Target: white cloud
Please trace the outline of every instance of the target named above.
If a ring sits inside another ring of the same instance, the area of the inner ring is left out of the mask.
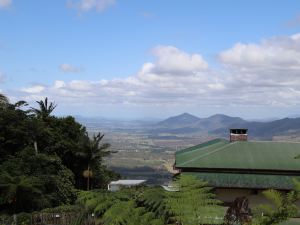
[[[58,80],[54,82],[54,87],[55,89],[64,88],[66,85],[64,81]]]
[[[7,8],[12,4],[12,0],[0,0],[0,9],[3,8]]]
[[[88,105],[98,108],[107,105],[118,107],[164,107],[169,109],[191,106],[199,108],[212,107],[235,107],[239,106],[246,107],[253,106],[257,107],[272,106],[300,106],[300,35],[296,34],[288,37],[276,37],[264,40],[259,43],[238,43],[230,49],[220,53],[219,58],[223,67],[211,68],[200,54],[185,52],[173,46],[161,46],[154,48],[153,53],[155,60],[151,62],[146,62],[135,75],[120,79],[89,81],[85,80],[61,81],[55,81],[53,85],[47,86],[34,86],[22,89],[25,99],[35,99],[39,96],[44,95],[70,106],[75,106],[81,108]]]
[[[62,63],[64,64],[59,65],[59,69],[63,72],[68,73],[77,73],[82,71],[82,69],[80,68],[67,63]]]
[[[101,12],[114,5],[117,2],[114,0],[86,0],[72,1],[72,0],[68,2],[68,6],[71,8],[74,8],[81,12],[86,12],[94,9],[99,12]]]
[[[208,76],[212,72],[208,70],[208,63],[198,54],[190,54],[183,51],[172,46],[160,46],[153,49],[153,53],[156,58],[156,62],[148,62],[144,64],[139,72],[134,76],[123,79],[101,80],[97,81],[75,80],[68,82],[57,80],[52,86],[46,87],[39,87],[35,86],[22,89],[23,92],[31,92],[35,94],[39,92],[47,93],[49,96],[61,98],[63,100],[80,98],[83,102],[90,101],[91,96],[99,102],[106,104],[126,103],[127,104],[165,104],[166,102],[177,104],[177,98],[196,96],[203,94],[210,90],[220,90],[226,88],[216,83],[215,79],[217,75],[213,77]]]
[[[160,47],[156,47],[153,51],[154,56],[156,56],[158,60],[157,61],[154,70],[161,72],[172,73],[177,72],[175,73],[188,72],[195,72],[199,70],[207,69],[208,68],[208,64],[203,58],[200,54],[188,54],[172,46],[158,46]]]
[[[25,88],[23,88],[20,90],[29,94],[36,94],[40,93],[46,89],[46,87],[42,85],[33,85],[33,86]]]
[[[236,66],[242,68],[253,68],[276,69],[280,68],[285,69],[300,69],[300,34],[296,34],[291,36],[285,37],[277,37],[265,40],[258,44],[248,44],[238,43],[232,48],[221,53],[220,53],[219,57],[222,63],[233,66]]]

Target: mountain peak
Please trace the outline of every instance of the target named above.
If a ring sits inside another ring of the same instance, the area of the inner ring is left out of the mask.
[[[187,126],[194,123],[199,121],[201,119],[191,114],[185,112],[179,115],[167,118],[167,119],[160,122],[159,125],[168,126]]]
[[[177,116],[174,117],[183,117],[181,116],[188,117],[196,117],[197,119],[197,117],[189,113],[185,112]]]

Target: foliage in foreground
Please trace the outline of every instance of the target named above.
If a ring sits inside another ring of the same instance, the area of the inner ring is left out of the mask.
[[[256,214],[253,220],[253,225],[274,225],[279,224],[286,221],[290,218],[296,216],[299,210],[296,205],[296,201],[300,199],[300,182],[294,179],[295,190],[287,193],[283,193],[279,191],[273,190],[267,190],[263,192],[264,196],[269,200],[270,200],[271,204],[260,205],[256,210]]]
[[[89,213],[94,213],[98,223],[106,225],[123,225],[127,224],[134,225],[164,225],[164,220],[154,208],[152,212],[150,209],[151,206],[144,202],[146,200],[143,195],[149,192],[156,192],[156,189],[149,189],[144,192],[143,190],[131,190],[130,189],[117,192],[97,191],[87,192],[82,192],[79,196],[78,203],[83,204],[86,208]]]
[[[176,221],[177,221],[181,224],[189,225],[202,224],[223,224],[224,211],[222,207],[220,206],[221,202],[215,199],[215,195],[211,192],[211,188],[207,187],[207,183],[206,183],[191,176],[182,176],[173,183],[174,187],[180,191],[176,192],[166,192],[166,202],[167,208],[171,215],[173,215]]]
[[[78,203],[83,204],[90,213],[94,213],[98,222],[107,225],[145,225],[182,224],[190,225],[201,224],[221,224],[224,211],[222,207],[218,205],[220,202],[214,199],[214,195],[211,193],[209,188],[205,187],[206,184],[190,176],[183,176],[174,183],[179,191],[167,192],[160,188],[125,189],[117,192],[107,192],[103,191],[83,192],[79,195]]]

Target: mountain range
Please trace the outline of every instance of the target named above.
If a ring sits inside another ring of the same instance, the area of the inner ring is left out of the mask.
[[[159,137],[176,136],[196,136],[219,137],[223,137],[228,138],[230,128],[244,128],[248,129],[248,135],[249,139],[264,140],[293,140],[300,141],[300,117],[296,117],[277,119],[266,121],[249,121],[239,117],[233,117],[222,114],[216,114],[206,118],[200,118],[188,113],[184,113],[179,115],[171,117],[161,121],[157,120],[153,121],[133,120],[131,121],[107,119],[103,118],[94,118],[76,117],[81,123],[88,127],[88,130],[93,131],[99,130],[119,132],[142,133],[147,135]]]
[[[221,114],[217,114],[206,118],[200,118],[196,116],[192,115],[188,113],[184,113],[179,115],[171,117],[157,123],[151,127],[151,133],[178,134],[206,134],[215,136],[228,137],[228,130],[231,128],[244,128],[248,129],[249,138],[266,140],[271,139],[277,136],[289,136],[300,137],[300,118],[290,118],[278,119],[273,121],[263,122],[258,122],[248,121],[243,119],[239,117],[232,117],[225,115]]]

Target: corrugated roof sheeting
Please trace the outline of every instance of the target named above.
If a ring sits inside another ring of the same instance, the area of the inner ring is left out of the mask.
[[[176,168],[211,168],[216,169],[220,168],[237,169],[262,170],[296,171],[300,172],[300,160],[294,158],[300,154],[300,143],[284,142],[231,142],[221,139],[217,139],[207,143],[183,150],[176,153]]]
[[[200,172],[202,173],[194,172],[183,172],[182,174],[195,176],[200,179],[207,182],[209,186],[225,188],[239,188],[262,189],[267,189],[271,187],[275,189],[288,190],[293,189],[293,179],[300,179],[300,176],[273,175],[257,174],[247,174],[225,173],[210,173]]]

